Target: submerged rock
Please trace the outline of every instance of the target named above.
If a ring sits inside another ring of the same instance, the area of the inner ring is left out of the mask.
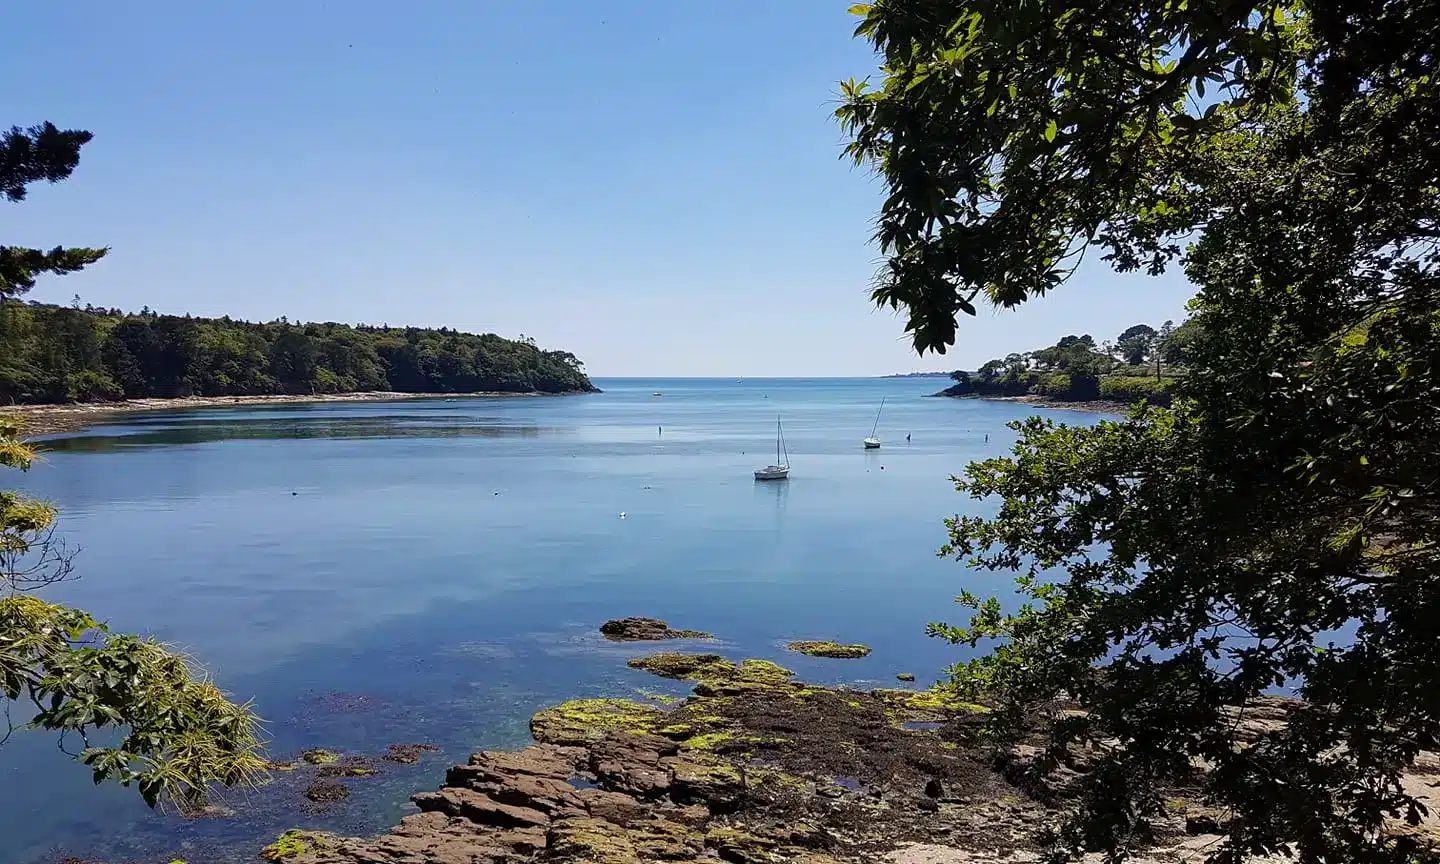
[[[913,682],[916,680],[916,676],[911,673],[898,673],[896,676],[897,680],[904,682]]]
[[[418,762],[424,752],[435,752],[441,750],[438,746],[431,744],[391,744],[382,758],[388,761],[403,764],[410,764]]]
[[[316,776],[323,778],[348,777],[355,778],[372,776],[378,773],[377,762],[373,758],[355,755],[350,755],[337,757],[333,754],[326,753],[328,758],[317,762]]]
[[[868,646],[861,644],[844,644],[828,641],[816,641],[802,640],[790,642],[787,646],[788,650],[810,656],[837,659],[856,659],[866,657],[872,652]]]
[[[305,793],[305,797],[316,803],[329,803],[343,800],[349,796],[349,789],[343,784],[333,779],[320,779],[310,784]]]
[[[610,620],[601,625],[600,632],[608,638],[615,641],[658,641],[683,638],[713,638],[710,634],[698,631],[671,629],[666,621],[660,619],[640,617],[629,617],[621,619]]]

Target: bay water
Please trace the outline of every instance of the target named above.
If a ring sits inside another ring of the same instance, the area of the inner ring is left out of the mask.
[[[0,861],[51,864],[70,856],[111,861],[254,861],[259,847],[292,825],[364,833],[382,832],[410,810],[409,793],[439,786],[444,767],[478,749],[523,746],[531,712],[569,697],[684,693],[688,686],[626,668],[625,660],[656,648],[608,643],[596,631],[605,619],[642,614],[715,634],[718,641],[680,647],[774,660],[815,682],[893,687],[897,672],[915,673],[923,687],[966,653],[924,636],[927,621],[961,619],[951,600],[958,591],[1007,592],[1009,579],[936,557],[948,516],[994,508],[955,493],[949,478],[973,460],[1006,453],[1015,435],[1004,424],[1040,412],[1072,424],[1093,422],[1097,416],[1009,403],[925,397],[949,383],[941,379],[597,379],[601,394],[550,398],[500,398],[246,407],[135,414],[79,434],[45,440],[46,459],[26,475],[6,471],[0,484],[51,500],[62,509],[60,533],[76,548],[76,580],[47,590],[45,598],[78,605],[122,632],[150,633],[195,655],[236,698],[253,700],[277,758],[314,746],[374,757],[392,743],[434,743],[440,752],[350,783],[352,797],[323,811],[303,806],[304,777],[279,774],[265,789],[229,794],[213,818],[189,819],[148,810],[133,790],[91,785],[88,769],[68,761],[49,734],[19,731],[0,750]],[[833,661],[786,653],[790,639],[855,640],[875,649],[865,660]],[[751,473],[774,460],[776,417],[783,421],[792,474],[786,483],[757,483]],[[861,450],[883,396],[879,450]]]

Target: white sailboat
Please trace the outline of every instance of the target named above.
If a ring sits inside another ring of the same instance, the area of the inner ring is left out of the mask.
[[[755,480],[760,481],[783,480],[788,479],[789,468],[788,461],[788,452],[785,448],[783,438],[783,432],[779,418],[777,416],[777,444],[776,463],[761,469],[757,469],[754,473]]]
[[[878,428],[878,424],[886,397],[882,397],[882,401],[876,417],[871,436],[863,439],[863,445],[865,449],[877,449],[881,447],[881,442],[876,435]]]

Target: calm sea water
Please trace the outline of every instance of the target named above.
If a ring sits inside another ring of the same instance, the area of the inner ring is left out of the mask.
[[[924,636],[927,621],[956,618],[951,600],[958,589],[1005,590],[1007,580],[936,558],[947,516],[984,507],[957,495],[947,478],[973,459],[1006,452],[1013,435],[1003,424],[1037,411],[1017,404],[923,398],[946,383],[935,379],[787,380],[597,380],[606,393],[588,396],[249,408],[146,414],[48,443],[48,460],[24,477],[8,471],[1,480],[59,503],[64,536],[81,548],[78,579],[47,596],[79,605],[123,631],[153,633],[202,659],[228,691],[255,702],[279,757],[309,746],[373,755],[395,742],[434,742],[444,752],[351,785],[353,797],[326,813],[303,812],[299,778],[229,800],[234,817],[190,820],[149,812],[133,791],[92,786],[84,767],[68,763],[49,736],[22,733],[0,749],[0,861],[49,864],[70,855],[111,860],[253,861],[258,846],[294,824],[363,833],[384,830],[406,812],[409,793],[438,785],[445,766],[476,749],[523,745],[531,712],[563,698],[686,689],[626,668],[623,660],[647,649],[607,644],[594,631],[605,618],[644,614],[717,634],[721,653],[775,659],[811,680],[888,686],[901,671],[931,682],[961,653]],[[786,654],[782,644],[793,638],[830,638],[868,643],[875,652],[863,661],[827,661]],[[773,460],[776,415],[783,417],[793,475],[786,484],[756,484],[750,473]],[[882,450],[861,451],[883,395]],[[1092,422],[1094,415],[1054,412],[1067,423]]]

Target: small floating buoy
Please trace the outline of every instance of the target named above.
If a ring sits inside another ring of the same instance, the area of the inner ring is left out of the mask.
[[[622,510],[619,514],[619,518],[623,519],[626,518],[626,513]]]
[[[298,496],[298,492],[292,490],[292,496]]]
[[[493,495],[497,496],[502,493],[498,490],[493,490]]]

